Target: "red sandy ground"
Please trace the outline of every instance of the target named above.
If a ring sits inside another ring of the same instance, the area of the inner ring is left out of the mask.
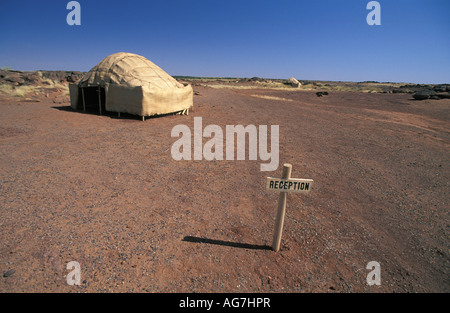
[[[21,98],[4,98],[0,103],[0,292],[449,292],[449,186],[450,100],[413,101],[410,94],[375,94],[338,92],[319,98],[312,91],[238,90],[196,87],[193,109],[188,116],[172,115],[140,121],[138,117],[102,116],[71,111],[67,102],[56,104],[49,98],[41,98],[39,102],[28,102]],[[280,166],[276,172],[260,172],[260,161],[173,161],[170,150],[176,139],[170,137],[174,125],[185,124],[193,130],[194,116],[203,117],[203,125],[216,124],[225,129],[225,125],[280,125]],[[264,190],[266,176],[281,176],[282,163],[292,163],[292,177],[314,179],[315,183],[310,195],[289,194],[281,250],[278,254],[265,248],[271,245],[278,195]],[[381,264],[381,286],[368,286],[366,264],[375,260]],[[82,285],[68,286],[66,264],[71,261],[80,262]],[[251,95],[265,95],[288,99],[293,101],[262,99]]]

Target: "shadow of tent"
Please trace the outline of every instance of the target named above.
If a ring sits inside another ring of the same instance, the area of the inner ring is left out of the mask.
[[[104,110],[106,111],[103,111],[102,116],[106,116],[112,119],[120,119],[124,120],[128,119],[133,120],[137,120],[137,119],[141,120],[142,117],[133,114],[123,113],[119,116],[116,112],[112,112],[108,111]],[[98,111],[94,110],[91,110],[87,109],[86,111],[80,110],[74,110],[70,105],[68,106],[53,106],[50,108],[56,109],[61,111],[70,112],[81,114],[92,115],[99,115]],[[157,115],[147,116],[145,118],[146,120],[153,119],[161,118],[161,117],[173,115],[178,115],[179,112],[173,112],[175,113],[170,113]]]
[[[181,240],[183,241],[195,243],[202,243],[209,244],[226,246],[238,248],[257,250],[271,250],[271,247],[270,247],[266,245],[258,245],[242,243],[238,243],[234,242],[219,240],[190,236],[186,236]]]

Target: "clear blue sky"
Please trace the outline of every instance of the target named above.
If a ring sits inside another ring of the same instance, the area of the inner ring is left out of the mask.
[[[81,7],[81,26],[69,26],[66,22],[68,0],[15,1],[0,0],[0,66],[21,70],[72,70],[87,71],[108,55],[118,52],[129,52],[143,55],[172,75],[281,78],[295,77],[301,80],[384,81],[426,83],[450,83],[450,0],[379,0],[381,7],[381,26],[369,26],[366,22],[368,0],[293,0],[289,1],[217,0],[151,1],[79,0]]]

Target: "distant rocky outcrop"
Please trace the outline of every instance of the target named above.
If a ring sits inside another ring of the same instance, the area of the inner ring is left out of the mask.
[[[447,92],[448,88],[446,87],[438,86],[440,87],[434,87],[433,89],[429,89],[421,90],[415,93],[413,96],[414,99],[419,100],[434,99],[432,100],[446,99],[450,99],[450,92]]]
[[[435,85],[433,88],[434,91],[437,92],[450,92],[450,85],[448,84],[443,84],[439,85]]]
[[[83,72],[73,71],[20,71],[5,69],[0,69],[0,84],[9,84],[14,86],[31,85],[43,84],[44,85],[49,83],[49,81],[64,83],[62,82],[68,82],[70,83],[78,81],[84,74]]]
[[[71,71],[73,72],[67,72],[66,79],[69,83],[74,83],[81,79],[85,73],[81,72],[75,72]]]
[[[243,78],[237,81],[238,83],[253,82],[267,83],[267,80],[265,78],[257,77],[253,77],[251,78]]]

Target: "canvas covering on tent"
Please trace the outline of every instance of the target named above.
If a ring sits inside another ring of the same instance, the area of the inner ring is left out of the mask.
[[[104,59],[83,76],[78,83],[69,85],[71,106],[73,109],[86,108],[87,94],[89,89],[98,90],[98,97],[91,98],[97,101],[101,114],[103,104],[106,111],[135,114],[143,117],[147,116],[177,112],[187,110],[193,106],[193,91],[190,85],[184,85],[180,83],[152,62],[144,57],[135,54],[121,52],[109,56]]]

